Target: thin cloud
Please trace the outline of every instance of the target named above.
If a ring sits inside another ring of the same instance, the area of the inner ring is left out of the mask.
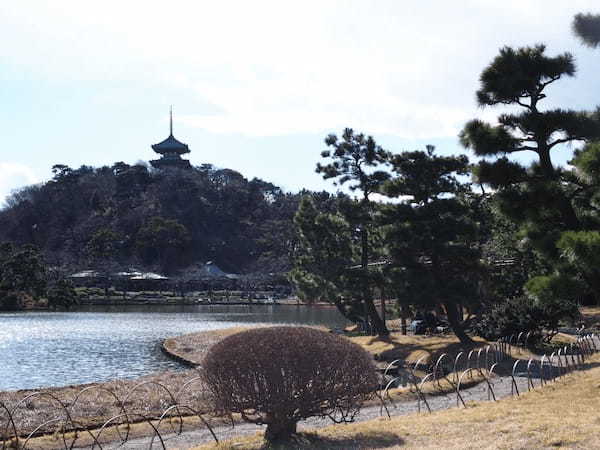
[[[478,74],[503,45],[525,45],[548,40],[550,54],[579,47],[570,34],[569,21],[574,13],[595,6],[593,0],[556,4],[539,0],[502,2],[501,8],[495,1],[466,1],[459,4],[443,1],[419,2],[384,1],[378,2],[329,1],[291,3],[276,1],[238,2],[118,2],[110,0],[96,4],[74,1],[40,3],[23,0],[0,5],[5,22],[0,38],[14,45],[5,47],[8,65],[51,78],[81,80],[143,80],[170,89],[185,89],[198,99],[198,110],[185,118],[187,124],[215,133],[240,133],[255,136],[272,136],[319,131],[350,125],[370,132],[417,138],[455,136],[464,121],[478,114],[474,100]]]
[[[3,200],[13,191],[18,188],[38,182],[40,180],[32,169],[25,165],[16,163],[6,162],[0,162],[0,206],[2,206]]]

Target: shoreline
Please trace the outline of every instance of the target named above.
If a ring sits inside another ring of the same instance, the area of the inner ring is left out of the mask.
[[[180,355],[176,348],[176,344],[172,343],[166,344],[170,341],[175,341],[188,336],[194,336],[197,340],[204,338],[205,342],[198,342],[202,347],[202,353],[205,353],[213,345],[221,339],[230,334],[247,329],[251,327],[233,327],[220,329],[209,330],[167,338],[160,342],[158,348],[168,357],[180,363],[184,366],[179,370],[161,370],[130,378],[123,377],[110,379],[105,381],[94,381],[76,384],[58,385],[46,386],[35,388],[27,388],[8,390],[0,390],[0,402],[7,397],[18,395],[28,395],[35,392],[53,392],[70,391],[92,387],[98,387],[119,384],[131,384],[133,385],[146,379],[161,378],[167,374],[180,373],[184,373],[195,367],[199,364]]]
[[[120,297],[111,297],[106,298],[81,299],[80,303],[68,309],[59,309],[38,305],[25,307],[20,309],[0,310],[0,313],[9,313],[34,311],[41,312],[78,312],[81,307],[100,306],[140,306],[144,305],[151,306],[290,306],[331,309],[336,307],[328,302],[302,303],[292,299],[269,300],[241,301],[237,300],[227,301],[206,301],[194,299],[179,299],[175,300],[160,298],[161,297],[134,299],[130,298],[124,299]]]
[[[59,403],[69,405],[69,411],[75,421],[82,423],[89,427],[101,426],[105,421],[122,413],[118,402],[126,399],[132,410],[138,408],[145,411],[148,417],[159,417],[164,412],[165,404],[170,402],[173,394],[181,400],[186,400],[190,403],[197,404],[201,413],[207,412],[207,404],[202,393],[194,389],[181,390],[187,383],[198,376],[193,364],[178,370],[164,370],[133,378],[115,378],[111,380],[86,383],[0,391],[0,403],[11,409],[29,397],[27,405],[19,406],[17,426],[20,434],[25,435],[35,430],[39,425],[51,420],[56,414]],[[238,327],[228,329],[208,330],[196,334],[195,339],[203,353],[226,335],[242,330]],[[36,437],[53,432],[49,427],[36,431]],[[177,356],[177,351],[173,348],[167,355],[172,358]],[[116,397],[121,400],[115,402]],[[184,358],[180,361],[183,365]]]
[[[200,365],[203,358],[211,346],[228,336],[254,327],[265,326],[257,324],[241,327],[234,327],[196,332],[164,339],[160,347],[162,352],[170,358],[188,367],[194,368]]]

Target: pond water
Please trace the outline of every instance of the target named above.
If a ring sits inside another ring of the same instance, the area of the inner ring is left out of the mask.
[[[165,356],[160,350],[160,345],[165,338],[190,333],[255,323],[303,324],[321,324],[333,327],[345,326],[345,321],[336,309],[286,305],[225,306],[221,305],[142,306],[103,306],[87,307],[76,312],[21,312],[0,314],[0,391],[84,383],[114,379],[135,377],[166,369],[179,369],[181,365]]]

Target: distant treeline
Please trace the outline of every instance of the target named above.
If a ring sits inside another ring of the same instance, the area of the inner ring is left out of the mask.
[[[158,171],[141,164],[131,165],[120,162],[110,166],[97,168],[85,166],[76,169],[63,165],[53,166],[54,177],[47,182],[26,187],[12,194],[7,200],[7,205],[0,213],[0,240],[19,244],[33,244],[42,250],[47,263],[61,267],[92,267],[109,270],[134,265],[169,273],[210,260],[227,272],[244,273],[256,272],[269,273],[289,270],[296,240],[293,228],[293,218],[302,195],[312,195],[319,204],[335,201],[329,194],[305,191],[298,193],[286,193],[271,183],[258,179],[248,180],[234,170],[217,168],[207,164],[187,170],[173,169]]]

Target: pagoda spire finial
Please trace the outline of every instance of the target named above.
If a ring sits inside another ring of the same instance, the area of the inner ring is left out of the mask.
[[[192,167],[189,160],[182,159],[181,155],[185,154],[190,152],[188,145],[177,140],[173,135],[173,105],[170,105],[169,112],[169,126],[170,136],[157,144],[151,146],[154,151],[159,154],[162,155],[160,159],[150,161],[153,167],[158,169],[171,168],[188,169]]]

